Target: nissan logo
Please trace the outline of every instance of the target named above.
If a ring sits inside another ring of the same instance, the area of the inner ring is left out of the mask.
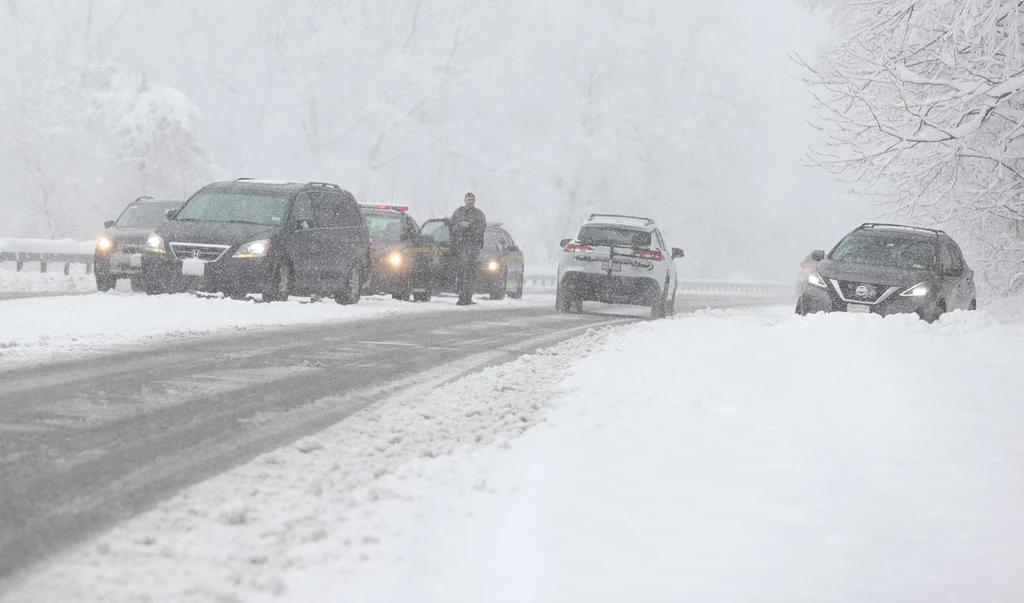
[[[863,299],[874,298],[876,294],[876,292],[874,288],[868,285],[860,285],[855,289],[854,294],[855,296]]]

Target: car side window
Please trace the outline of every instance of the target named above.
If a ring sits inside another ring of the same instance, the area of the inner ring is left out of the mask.
[[[943,274],[951,274],[954,272],[952,255],[947,244],[940,245],[939,254],[939,258],[940,268]]]
[[[358,203],[352,198],[348,198],[338,194],[328,194],[327,196],[335,199],[338,205],[340,220],[339,226],[346,226],[350,227],[359,225],[363,220],[361,212],[359,210]]]
[[[341,207],[340,199],[335,196],[328,196],[321,193],[311,193],[314,218],[318,228],[337,228],[342,226]]]
[[[658,248],[663,251],[667,249],[661,234],[659,230],[654,230],[653,233],[654,236],[653,239]]]
[[[317,227],[314,217],[312,199],[310,194],[301,194],[295,200],[292,212],[292,221],[298,230],[305,230],[312,229]]]
[[[962,256],[956,246],[947,244],[948,249],[952,260],[951,264],[952,270],[951,274],[958,275],[963,274],[964,268],[964,264]]]

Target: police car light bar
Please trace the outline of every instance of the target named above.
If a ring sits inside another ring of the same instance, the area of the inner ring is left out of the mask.
[[[360,204],[361,207],[382,210],[393,210],[401,212],[405,212],[408,211],[409,207],[405,205],[376,204]]]

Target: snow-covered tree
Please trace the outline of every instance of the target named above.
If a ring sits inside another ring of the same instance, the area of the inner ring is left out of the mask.
[[[1024,9],[1020,0],[835,0],[831,3],[843,28],[841,41],[829,47],[820,66],[809,66],[809,81],[817,99],[824,142],[813,150],[812,161],[853,183],[859,192],[875,195],[889,214],[914,223],[946,227],[965,240],[970,260],[997,294],[1005,292],[1021,280],[1024,261]]]

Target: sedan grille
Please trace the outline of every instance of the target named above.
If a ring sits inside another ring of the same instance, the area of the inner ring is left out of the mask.
[[[178,260],[197,259],[207,262],[217,262],[230,246],[220,245],[198,244],[173,242],[170,245],[172,252]]]

